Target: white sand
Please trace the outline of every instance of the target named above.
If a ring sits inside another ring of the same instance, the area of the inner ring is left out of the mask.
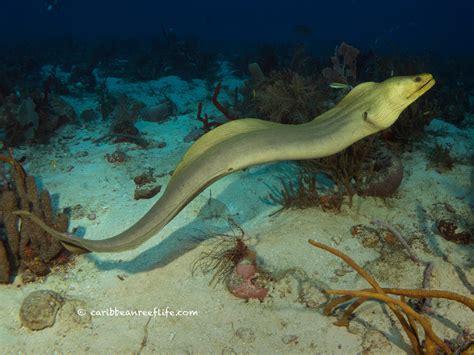
[[[330,245],[351,256],[384,286],[412,288],[421,288],[423,267],[415,265],[398,246],[377,245],[374,249],[365,247],[350,232],[351,227],[378,218],[393,224],[405,235],[420,258],[435,263],[431,288],[449,290],[469,295],[467,284],[474,285],[473,248],[447,242],[434,232],[434,220],[439,217],[439,204],[448,203],[467,218],[473,199],[469,165],[457,164],[452,171],[441,174],[427,167],[424,150],[438,139],[433,137],[419,144],[413,152],[404,154],[405,177],[396,197],[384,202],[377,199],[356,197],[352,209],[345,205],[339,214],[325,213],[318,208],[285,212],[273,217],[267,216],[278,208],[262,201],[269,193],[269,186],[280,186],[278,176],[295,168],[291,163],[273,164],[236,173],[217,182],[199,196],[158,234],[135,250],[114,254],[91,254],[76,257],[74,265],[67,270],[53,273],[42,281],[21,286],[16,284],[0,287],[0,352],[43,353],[176,353],[298,353],[353,354],[366,350],[369,354],[404,353],[410,349],[406,337],[402,340],[400,326],[388,308],[369,301],[358,310],[348,329],[334,326],[336,318],[323,315],[321,306],[327,299],[321,289],[358,289],[368,287],[367,283],[339,259],[307,244],[309,237]],[[60,208],[82,204],[85,214],[95,213],[96,219],[72,219],[71,226],[85,228],[85,238],[102,239],[122,231],[139,219],[158,198],[135,201],[133,177],[152,167],[157,174],[171,171],[189,146],[182,138],[199,123],[195,120],[197,102],[204,101],[204,112],[217,115],[209,100],[210,94],[201,80],[187,83],[172,77],[149,83],[128,84],[116,79],[107,79],[112,92],[124,92],[149,104],[155,104],[160,99],[147,94],[147,89],[162,90],[178,103],[178,117],[163,124],[138,122],[137,126],[147,139],[167,142],[166,148],[143,150],[132,144],[95,144],[91,141],[108,131],[100,124],[85,127],[69,126],[61,130],[50,145],[28,150],[17,149],[17,155],[27,154],[26,170],[33,175],[56,197]],[[210,244],[192,242],[200,235],[199,230],[230,233],[224,218],[230,215],[239,223],[249,237],[249,243],[257,252],[259,265],[277,278],[264,302],[236,300],[221,284],[214,288],[207,286],[212,274],[191,276],[191,265]],[[40,331],[32,331],[22,327],[18,315],[21,302],[32,290],[50,289],[60,293],[69,300],[58,315],[54,326]],[[467,308],[454,302],[432,300],[436,317],[433,321],[434,330],[443,338],[452,338],[458,331],[474,324],[473,314]],[[198,311],[198,315],[185,317],[113,316],[78,316],[73,314],[82,308],[87,313],[109,309],[153,311],[155,307],[161,309]],[[460,131],[450,125],[454,154],[466,159],[466,152],[472,152],[473,129]],[[209,198],[211,189],[212,196],[227,207],[220,219],[203,220],[198,216]],[[111,153],[117,148],[124,150],[130,158],[127,162],[113,166],[104,159],[105,153]],[[79,114],[82,109],[96,106],[95,98],[70,99]],[[230,94],[238,81],[232,78],[224,82]],[[165,186],[169,179],[167,175],[158,181]],[[79,156],[85,150],[88,156]]]

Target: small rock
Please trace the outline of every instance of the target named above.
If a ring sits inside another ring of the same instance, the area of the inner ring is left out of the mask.
[[[87,110],[83,110],[80,114],[80,119],[84,122],[88,122],[96,120],[99,117],[94,109],[85,109]]]
[[[110,154],[108,152],[104,157],[109,163],[116,164],[124,163],[127,159],[128,161],[128,157],[123,151],[117,150]]]
[[[285,344],[297,344],[298,342],[298,336],[296,335],[286,335],[282,337],[282,342]]]
[[[64,298],[55,292],[50,290],[41,290],[32,292],[25,298],[21,306],[19,315],[22,325],[32,330],[40,330],[52,326],[55,322],[57,312],[61,308],[64,303]]]
[[[89,152],[87,151],[81,151],[77,152],[75,155],[74,153],[74,157],[79,158],[88,156]]]
[[[142,118],[146,121],[162,123],[169,119],[173,113],[173,109],[172,105],[168,102],[164,102],[157,105],[147,107],[142,110]]]
[[[162,185],[158,185],[153,187],[147,188],[138,188],[135,190],[134,197],[135,200],[145,199],[149,199],[153,197],[161,191]]]
[[[160,149],[165,148],[166,146],[166,142],[162,141],[158,142],[157,141],[156,147]]]
[[[243,327],[240,327],[235,333],[235,335],[245,343],[253,343],[256,339],[256,337],[252,329]]]
[[[21,274],[21,279],[23,284],[34,282],[38,279],[37,275],[35,274],[30,270],[29,269],[25,269]]]
[[[133,179],[136,185],[140,187],[144,185],[156,182],[156,178],[155,177],[152,169],[149,169],[149,170],[141,174],[134,177]]]

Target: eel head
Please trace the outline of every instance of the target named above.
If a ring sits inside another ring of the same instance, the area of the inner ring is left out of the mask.
[[[395,77],[389,79],[384,82],[383,85],[389,87],[389,100],[395,105],[399,105],[405,108],[429,90],[436,83],[432,75],[427,73],[423,73],[418,75]]]
[[[386,128],[392,125],[397,119],[403,110],[424,94],[435,85],[435,81],[432,75],[428,73],[418,74],[419,75],[392,77],[379,84],[383,94],[380,99],[385,101],[385,105],[379,105],[381,110],[376,116],[379,118],[377,124],[379,127]]]

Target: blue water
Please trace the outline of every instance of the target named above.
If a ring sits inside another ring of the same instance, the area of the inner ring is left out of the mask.
[[[474,34],[474,7],[471,1],[421,1],[407,0],[387,1],[365,0],[317,1],[250,1],[246,0],[229,2],[223,1],[130,1],[60,0],[57,8],[47,11],[47,6],[43,0],[3,0],[0,14],[0,32],[2,41],[32,40],[58,38],[71,36],[92,39],[106,37],[155,35],[161,32],[161,25],[171,28],[180,36],[193,35],[205,41],[217,40],[227,42],[256,42],[260,41],[283,42],[301,40],[291,29],[297,25],[304,25],[311,29],[311,34],[303,38],[308,45],[333,41],[348,41],[363,48],[373,45],[377,38],[389,41],[406,50],[415,51],[433,50],[440,54],[461,53],[473,53],[472,38]]]

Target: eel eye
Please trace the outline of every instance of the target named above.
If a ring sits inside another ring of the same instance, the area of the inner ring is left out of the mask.
[[[414,80],[416,82],[421,82],[421,77],[417,76]]]

